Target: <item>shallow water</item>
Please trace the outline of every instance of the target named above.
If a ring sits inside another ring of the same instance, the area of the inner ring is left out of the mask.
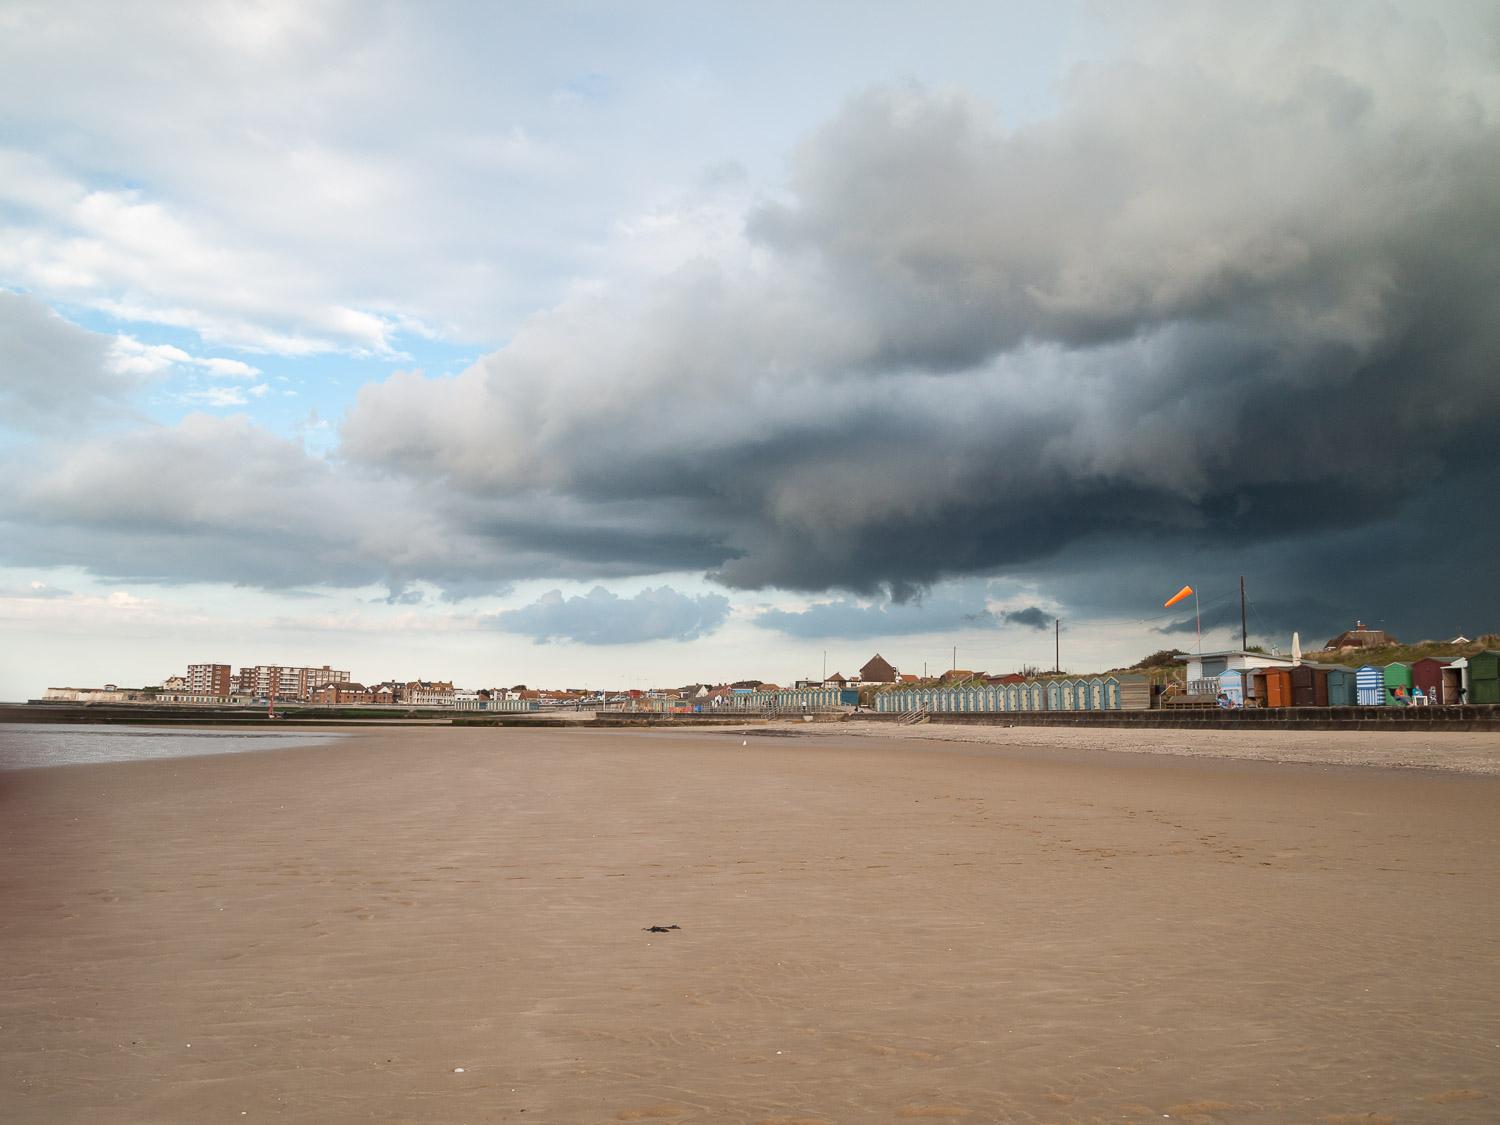
[[[5,770],[238,753],[322,744],[345,736],[341,733],[248,730],[240,731],[145,727],[126,727],[80,724],[0,724],[0,770]]]

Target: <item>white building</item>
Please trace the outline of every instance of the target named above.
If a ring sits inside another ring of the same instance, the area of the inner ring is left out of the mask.
[[[1188,694],[1217,695],[1219,688],[1218,677],[1227,670],[1292,667],[1295,663],[1291,658],[1240,650],[1226,650],[1185,656],[1187,689]]]

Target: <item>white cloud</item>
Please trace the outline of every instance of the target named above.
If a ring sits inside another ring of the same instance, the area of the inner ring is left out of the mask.
[[[249,400],[244,389],[236,387],[209,387],[185,392],[180,396],[183,400],[212,407],[233,407],[246,405]]]
[[[241,361],[217,357],[191,360],[191,362],[207,370],[211,375],[226,378],[250,379],[261,373],[260,369]]]

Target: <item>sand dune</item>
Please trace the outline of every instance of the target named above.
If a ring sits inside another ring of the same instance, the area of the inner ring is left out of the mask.
[[[1500,1011],[1495,964],[1500,783],[1490,778],[1042,749],[1048,739],[999,748],[834,735],[789,739],[694,734],[415,730],[356,736],[330,747],[0,775],[0,843],[5,857],[0,998],[0,1120],[20,1122],[848,1122],[907,1121],[1482,1122],[1500,1117]]]

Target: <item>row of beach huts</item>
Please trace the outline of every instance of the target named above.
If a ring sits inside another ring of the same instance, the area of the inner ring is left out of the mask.
[[[883,713],[906,713],[922,711],[933,713],[999,713],[1014,712],[1147,710],[1153,706],[1153,689],[1148,677],[1132,674],[1110,674],[1096,677],[1031,679],[1012,683],[941,688],[912,688],[881,692],[875,698],[875,711]]]
[[[1500,704],[1500,652],[1484,651],[1466,657],[1440,658],[1353,667],[1304,661],[1280,666],[1231,668],[1207,678],[1189,681],[1189,689],[1203,699],[1234,707],[1323,707]],[[1019,682],[948,687],[919,687],[882,691],[874,697],[874,710],[881,713],[979,713],[1149,710],[1162,702],[1148,677],[1123,672],[1091,677],[1040,677]],[[790,699],[791,692],[745,701],[748,706],[778,706],[789,709],[807,701]]]
[[[1288,667],[1226,669],[1215,677],[1219,697],[1231,706],[1314,707],[1500,704],[1500,652],[1484,651],[1466,657],[1421,659],[1411,663],[1368,664],[1356,668],[1305,662]]]

